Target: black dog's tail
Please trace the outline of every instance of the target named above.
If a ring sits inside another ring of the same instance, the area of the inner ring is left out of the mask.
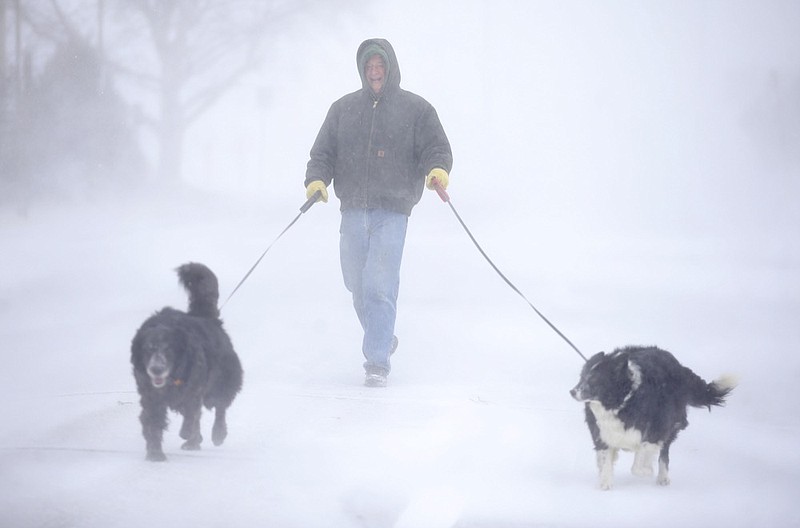
[[[219,310],[217,305],[219,297],[218,281],[214,273],[205,265],[198,263],[186,263],[176,269],[180,282],[186,290],[189,296],[189,314],[202,317],[219,318]]]
[[[726,375],[717,379],[710,383],[707,383],[698,377],[699,383],[694,386],[689,403],[689,405],[696,407],[706,407],[710,410],[712,406],[724,406],[727,395],[736,387],[738,382],[735,376]]]

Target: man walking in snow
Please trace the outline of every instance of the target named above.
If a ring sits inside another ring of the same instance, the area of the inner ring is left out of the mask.
[[[420,96],[400,88],[401,75],[396,55],[390,43],[383,39],[368,39],[359,46],[356,57],[362,88],[341,98],[332,104],[311,150],[305,180],[307,199],[319,191],[322,202],[328,201],[327,188],[331,181],[341,209],[340,258],[345,287],[352,293],[355,310],[364,332],[362,351],[365,358],[365,386],[385,388],[390,370],[390,358],[399,343],[394,334],[401,262],[409,214],[422,196],[423,186],[433,190],[435,181],[446,189],[452,164],[452,154],[449,142],[434,107]]]

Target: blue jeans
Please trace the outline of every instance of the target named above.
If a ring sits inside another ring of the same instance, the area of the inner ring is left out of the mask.
[[[388,375],[391,369],[389,357],[394,336],[400,269],[408,222],[408,215],[379,209],[349,209],[343,211],[340,229],[340,259],[345,286],[352,293],[354,307],[364,333],[362,351],[366,360],[364,367],[367,373],[377,373]]]

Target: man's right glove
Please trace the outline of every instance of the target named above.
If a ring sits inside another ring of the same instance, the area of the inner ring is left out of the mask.
[[[431,190],[435,189],[434,184],[434,179],[440,184],[443,189],[447,188],[449,181],[449,176],[447,172],[443,169],[438,167],[432,169],[429,173],[426,178],[426,187]]]
[[[327,187],[322,180],[313,180],[306,188],[306,196],[309,200],[316,192],[320,191],[320,196],[319,200],[327,203],[328,199]]]

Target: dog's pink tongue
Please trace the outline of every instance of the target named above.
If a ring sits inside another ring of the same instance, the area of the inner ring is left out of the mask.
[[[158,388],[163,387],[165,384],[165,378],[161,377],[156,377],[158,378],[153,378],[153,385]]]

